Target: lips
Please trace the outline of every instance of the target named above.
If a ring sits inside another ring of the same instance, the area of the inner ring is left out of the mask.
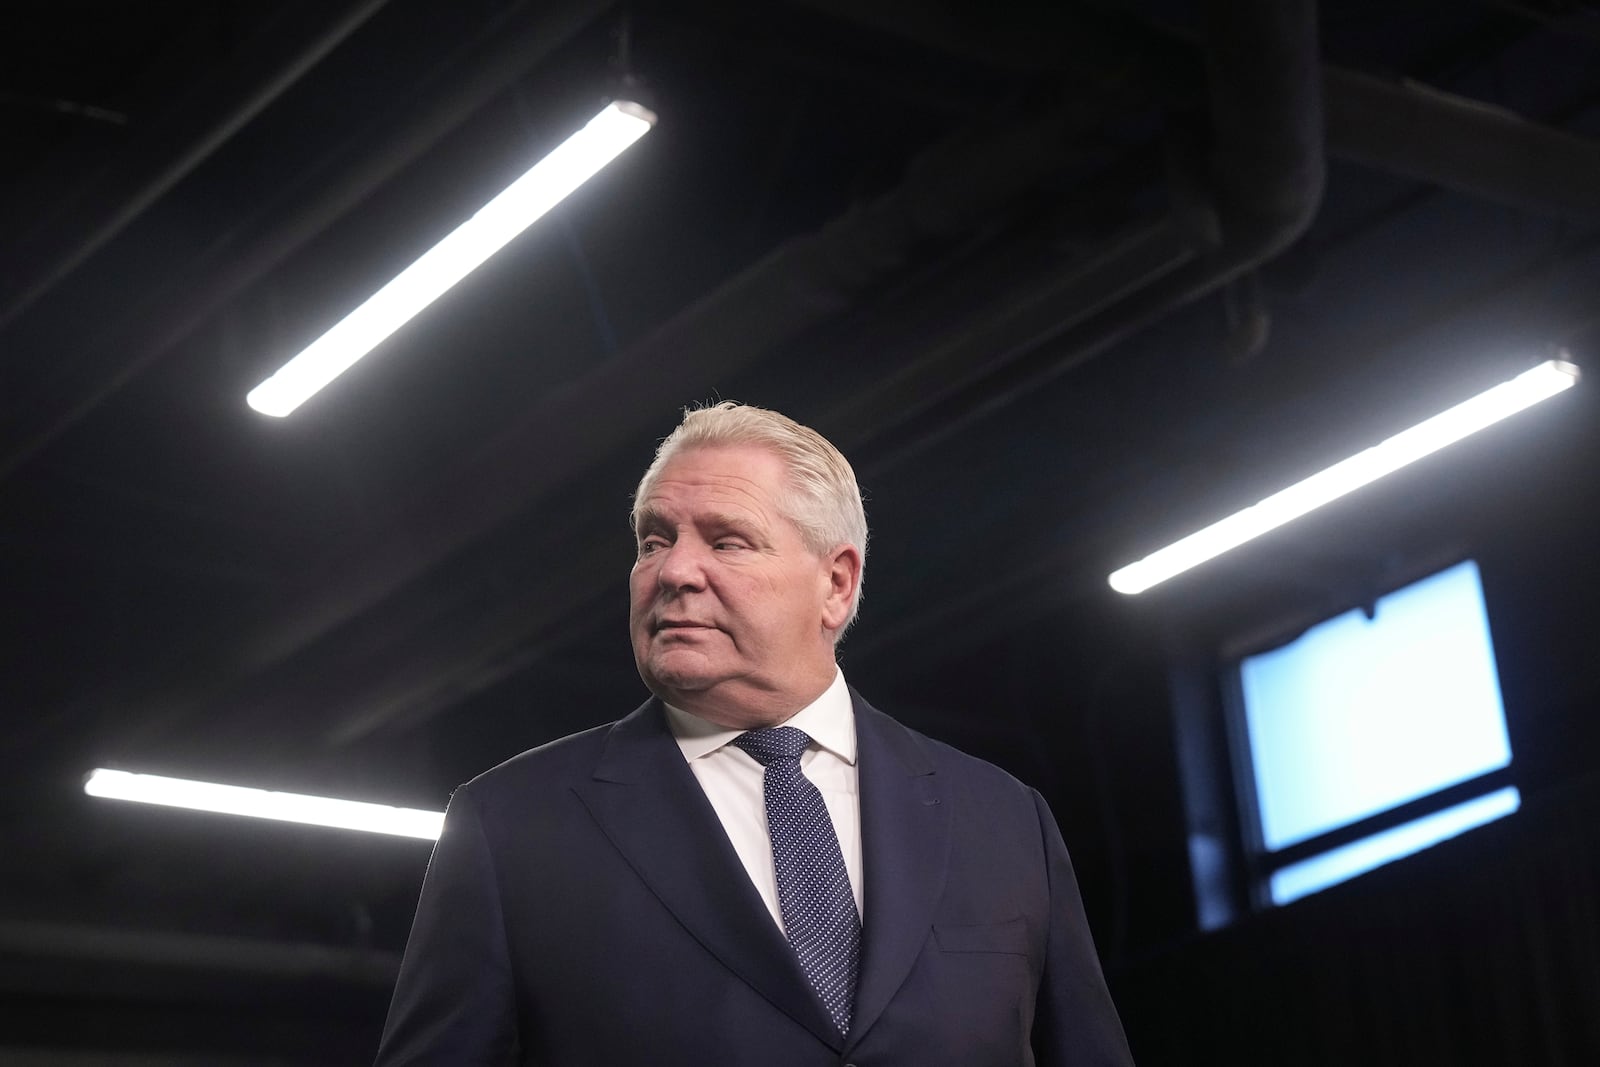
[[[715,629],[710,624],[689,620],[668,619],[657,621],[655,628],[657,632],[698,630]]]

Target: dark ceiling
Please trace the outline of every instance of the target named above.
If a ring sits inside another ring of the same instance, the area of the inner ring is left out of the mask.
[[[290,1000],[294,982],[382,1001],[428,848],[114,807],[81,795],[85,772],[107,765],[441,809],[454,784],[530,745],[625,713],[642,697],[624,637],[628,492],[682,405],[721,396],[777,407],[827,432],[858,464],[875,533],[862,619],[843,651],[852,680],[913,721],[1003,752],[1018,723],[941,703],[931,667],[1060,615],[1085,643],[1157,640],[1176,617],[1204,630],[1357,600],[1472,534],[1594,515],[1597,429],[1590,387],[1328,520],[1133,605],[1104,586],[1111,568],[1565,347],[1581,365],[1596,346],[1600,286],[1600,12],[1579,1],[1076,4],[437,1],[8,4],[0,61],[0,583],[6,875],[0,888],[0,981],[54,1019],[63,1002],[214,1001],[218,1033],[246,994]],[[282,421],[246,408],[249,389],[628,84],[661,116],[648,138],[323,393]],[[1060,664],[1031,688],[1086,683]],[[109,1007],[132,1046],[158,1039]],[[287,1049],[313,1031],[303,1019],[274,1039]]]

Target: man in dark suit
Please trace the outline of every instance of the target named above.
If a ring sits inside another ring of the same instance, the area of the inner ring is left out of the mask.
[[[903,727],[846,687],[833,651],[858,605],[868,530],[851,466],[823,437],[777,413],[728,403],[687,413],[640,482],[632,515],[639,549],[631,580],[630,630],[639,673],[655,697],[623,720],[526,752],[456,790],[426,879],[378,1059],[379,1064],[524,1064],[611,1067],[1019,1067],[1023,1065],[1126,1065],[1132,1063],[1094,951],[1067,852],[1042,798],[998,769]]]

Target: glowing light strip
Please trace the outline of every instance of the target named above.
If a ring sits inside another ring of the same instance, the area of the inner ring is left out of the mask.
[[[280,417],[290,414],[597,173],[652,128],[656,117],[649,109],[621,100],[607,106],[583,127],[349,314],[247,395],[247,403],[260,413]]]
[[[100,768],[90,774],[85,783],[85,792],[92,796],[205,811],[434,840],[438,839],[443,823],[444,813],[218,784]]]
[[[1579,368],[1562,360],[1550,360],[1535,367],[1211,525],[1110,574],[1110,586],[1123,594],[1137,594],[1214,558],[1568,388],[1579,380]]]

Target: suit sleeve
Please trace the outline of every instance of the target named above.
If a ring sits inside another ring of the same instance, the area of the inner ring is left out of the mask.
[[[1132,1058],[1121,1024],[1107,988],[1085,916],[1069,855],[1056,823],[1043,798],[1033,792],[1047,865],[1051,907],[1045,964],[1036,1009],[1033,1044],[1038,1067],[1132,1067]]]
[[[499,887],[479,808],[465,786],[452,796],[441,835],[429,864],[376,1061],[377,1067],[412,1067],[416,1065],[496,1065],[518,1063],[519,1047],[514,991]]]

